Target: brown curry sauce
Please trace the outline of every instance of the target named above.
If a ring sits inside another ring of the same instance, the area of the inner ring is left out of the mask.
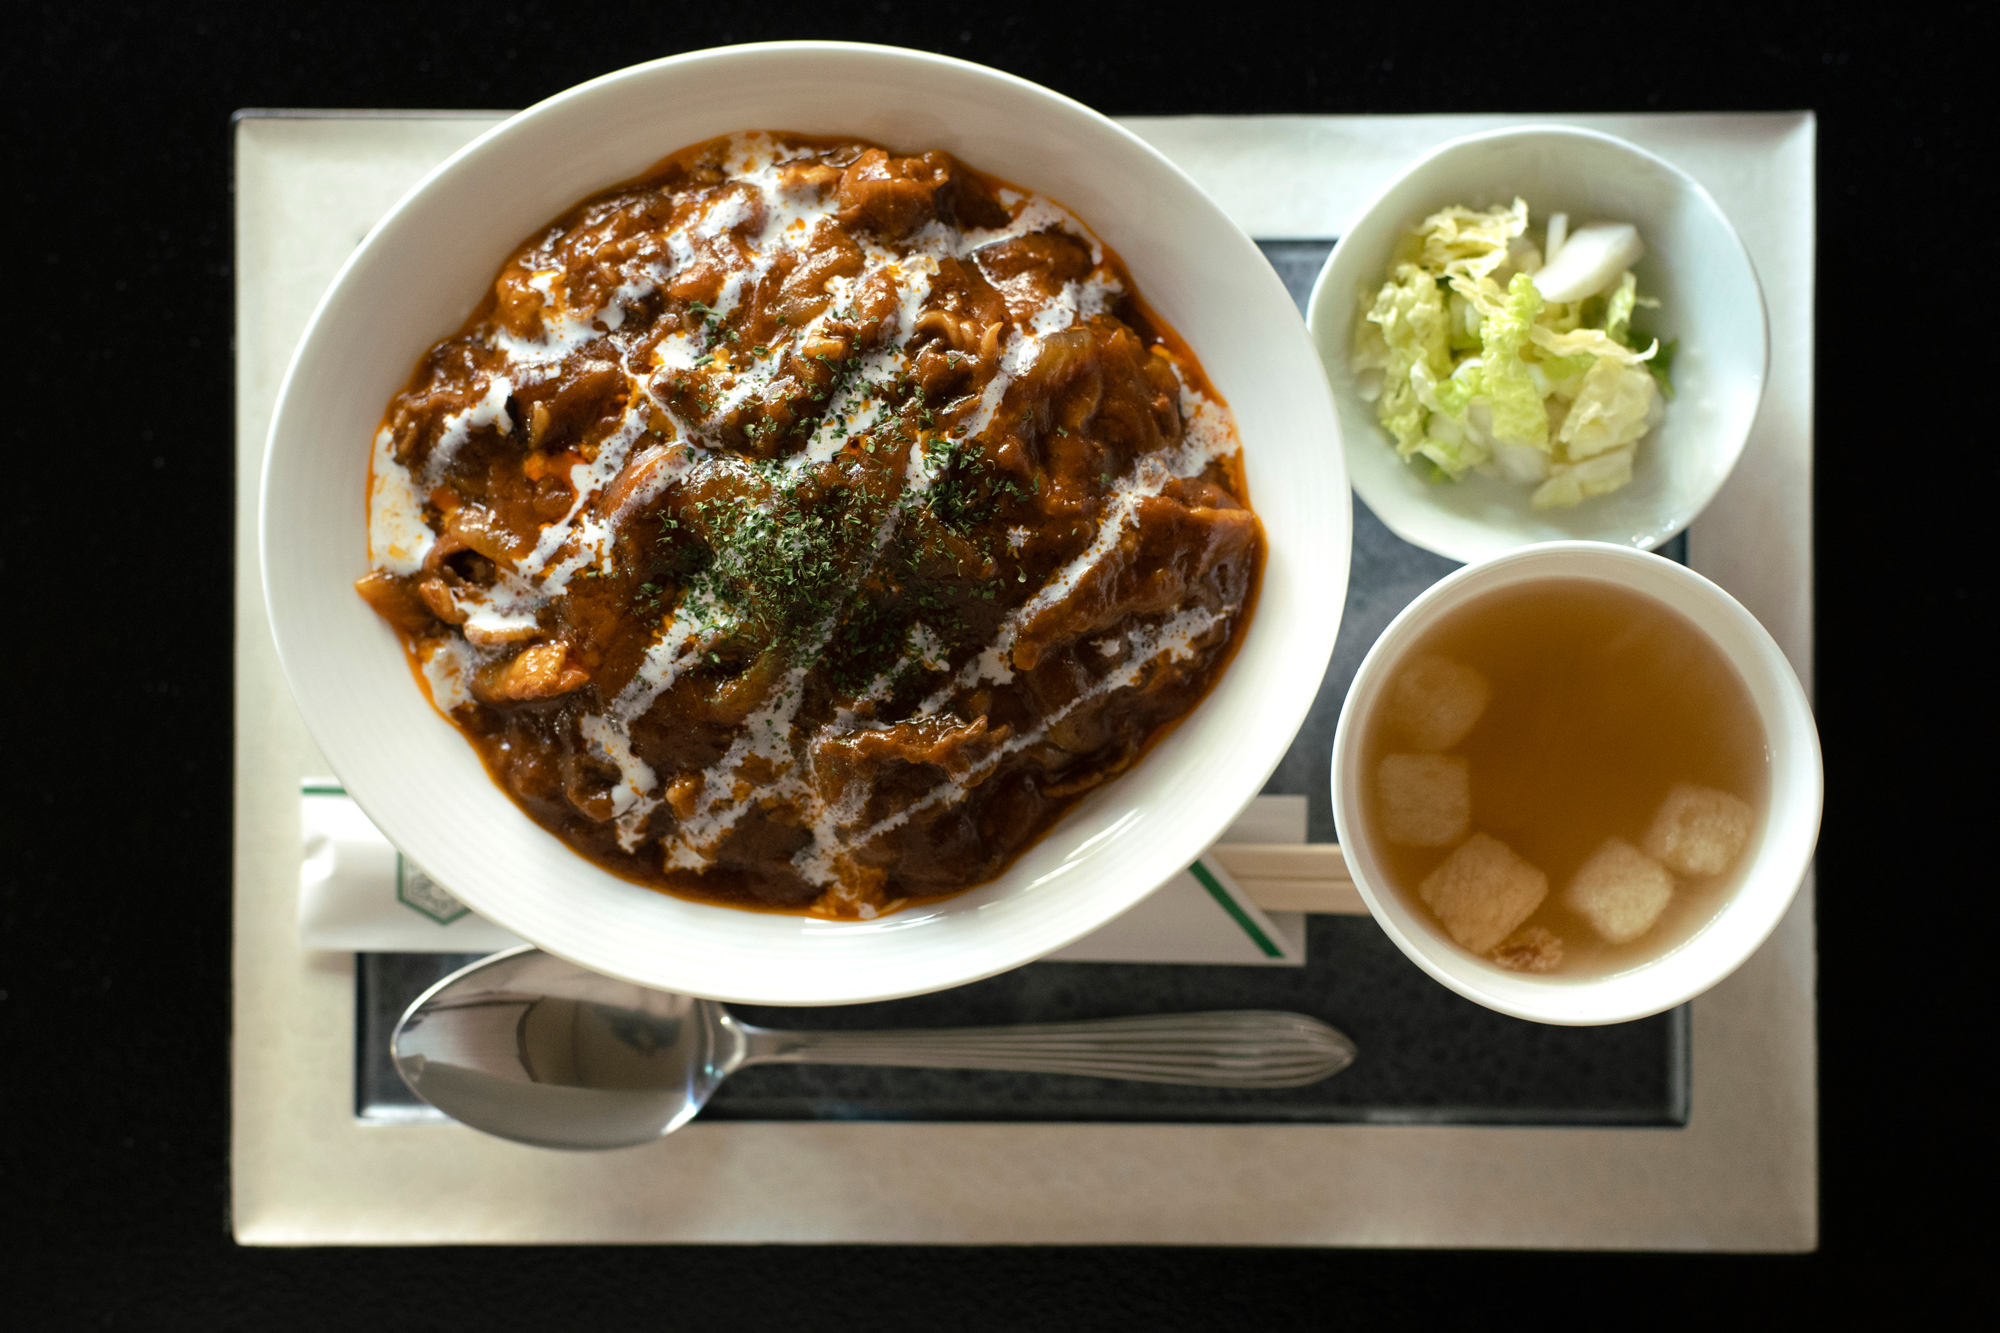
[[[474,743],[494,778],[532,818],[601,867],[656,888],[737,906],[867,917],[993,879],[1086,792],[1130,767],[1204,696],[1230,660],[1252,613],[1265,548],[1225,409],[1180,339],[1145,307],[1118,258],[1060,209],[937,153],[901,158],[859,141],[750,133],[697,145],[574,207],[517,249],[463,329],[432,347],[387,410],[371,470],[371,571],[356,586],[397,629],[433,699]]]

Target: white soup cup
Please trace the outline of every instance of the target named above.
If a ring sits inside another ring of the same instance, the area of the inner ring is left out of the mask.
[[[1347,866],[1372,915],[1401,950],[1433,978],[1476,1003],[1519,1018],[1560,1025],[1596,1025],[1633,1020],[1674,1007],[1713,987],[1751,956],[1775,928],[1796,894],[1815,849],[1823,798],[1821,752],[1811,707],[1793,669],[1769,633],[1737,600],[1703,576],[1661,557],[1605,542],[1563,541],[1527,546],[1458,570],[1424,592],[1393,620],[1363,660],[1342,708],[1332,755],[1333,807]],[[1364,728],[1400,660],[1442,617],[1504,588],[1557,579],[1600,581],[1648,595],[1682,615],[1713,643],[1742,680],[1765,731],[1770,782],[1768,810],[1744,855],[1750,860],[1740,885],[1712,919],[1690,938],[1662,955],[1623,972],[1582,978],[1512,972],[1457,945],[1429,914],[1391,886],[1388,870],[1361,817]]]

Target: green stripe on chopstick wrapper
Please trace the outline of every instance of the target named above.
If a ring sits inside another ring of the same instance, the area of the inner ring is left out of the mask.
[[[1197,860],[1188,867],[1197,880],[1267,957],[1278,958],[1283,956],[1283,952],[1255,923],[1201,861]]]

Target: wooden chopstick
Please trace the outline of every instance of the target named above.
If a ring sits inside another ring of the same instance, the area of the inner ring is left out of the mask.
[[[1257,905],[1266,910],[1334,914],[1366,914],[1367,909],[1348,873],[1341,848],[1334,844],[1217,844],[1205,856],[1216,861]]]

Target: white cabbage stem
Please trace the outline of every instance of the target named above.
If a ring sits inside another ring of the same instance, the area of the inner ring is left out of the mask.
[[[1644,255],[1644,245],[1632,224],[1616,223],[1585,226],[1567,237],[1557,258],[1548,261],[1532,279],[1545,301],[1564,303],[1586,299],[1602,291]]]

